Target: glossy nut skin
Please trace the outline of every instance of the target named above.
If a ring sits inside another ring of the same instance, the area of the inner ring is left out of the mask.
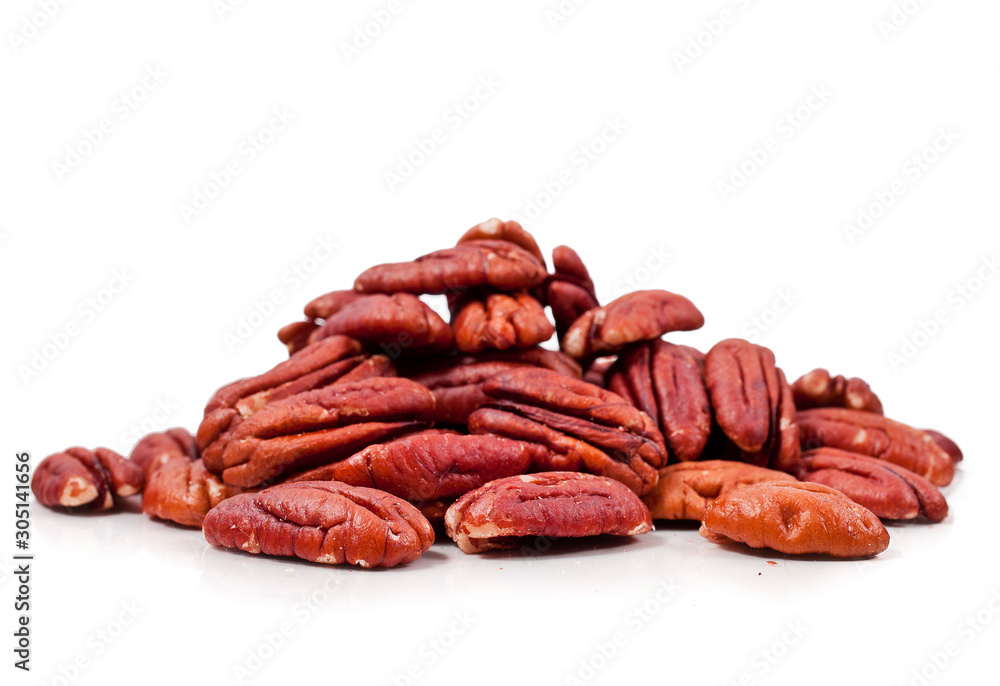
[[[822,554],[844,558],[874,556],[888,548],[889,536],[878,517],[837,490],[820,484],[791,481],[767,481],[739,488],[717,498],[706,507],[700,532],[704,537],[715,542],[739,541],[755,548],[768,548],[787,554]]]
[[[310,344],[310,337],[315,331],[319,329],[320,325],[314,321],[296,321],[288,324],[280,328],[277,333],[278,340],[285,345],[290,356],[306,347]]]
[[[802,410],[820,407],[837,407],[883,414],[883,405],[865,381],[859,378],[846,378],[840,375],[832,376],[826,369],[817,368],[799,377],[792,385],[796,409]]]
[[[949,455],[953,463],[961,462],[964,459],[963,452],[954,440],[940,432],[932,429],[922,429],[921,431],[925,434],[944,451]]]
[[[926,479],[904,468],[886,461],[860,454],[832,448],[820,448],[804,453],[798,471],[799,480],[824,484],[838,490],[883,519],[908,520],[924,514],[928,521],[939,522],[947,516],[948,506],[941,492]]]
[[[328,319],[349,305],[358,300],[366,297],[366,295],[352,290],[337,290],[318,296],[305,305],[303,311],[306,317],[312,321]]]
[[[544,257],[533,236],[523,228],[519,222],[511,220],[503,221],[497,218],[493,218],[472,227],[461,236],[457,243],[459,245],[470,241],[481,240],[500,240],[513,243],[524,249],[534,256],[544,267],[545,263]]]
[[[161,432],[156,432],[148,434],[138,441],[129,454],[129,460],[139,466],[147,477],[151,471],[161,465],[174,454],[180,454],[185,456],[190,460],[199,459],[199,454],[196,439],[187,429],[180,427],[174,427]]]
[[[462,496],[448,510],[445,517],[446,534],[455,541],[463,552],[476,553],[491,549],[517,548],[525,538],[541,536],[557,538],[591,536],[605,534],[629,536],[652,531],[652,521],[648,510],[634,493],[618,482],[608,478],[573,472],[546,472],[505,478],[490,482]]]
[[[524,248],[505,240],[478,239],[463,242],[453,248],[435,251],[410,262],[377,265],[363,272],[355,281],[354,290],[364,293],[386,293],[403,292],[417,294],[442,294],[472,287],[490,287],[504,291],[518,291],[536,286],[546,279],[547,273],[542,262]]]
[[[807,450],[823,447],[837,448],[876,457],[901,466],[927,479],[936,486],[946,486],[953,480],[955,468],[952,459],[929,435],[922,431],[874,413],[838,408],[818,408],[797,413],[802,447]]]
[[[650,493],[642,497],[654,520],[701,520],[706,507],[717,498],[735,489],[765,481],[796,481],[795,477],[783,472],[729,460],[707,460],[695,462],[683,462],[667,466],[659,471],[659,481]]]
[[[280,484],[255,493],[240,494],[224,501],[209,512],[204,521],[205,538],[210,544],[249,552],[299,558],[325,564],[350,564],[365,567],[391,567],[416,560],[434,541],[433,528],[417,509],[405,501],[381,491],[327,481]]]
[[[140,492],[144,484],[143,469],[112,450],[100,447],[92,451],[81,447],[72,447],[48,456],[39,463],[32,478],[31,489],[38,502],[49,507],[86,508],[90,510],[107,510],[114,506],[116,497],[126,497]]]
[[[294,480],[333,480],[357,486],[377,488],[415,503],[455,498],[492,480],[525,473],[529,470],[535,454],[544,450],[541,446],[493,436],[463,435],[453,431],[429,430],[402,437],[387,443],[370,446],[346,460],[299,475]]]
[[[553,315],[558,336],[560,341],[573,323],[586,312],[599,306],[595,288],[588,271],[582,260],[575,251],[567,246],[558,246],[553,252],[554,273],[550,277],[547,287],[547,301]]]
[[[649,491],[657,481],[657,469],[665,464],[666,456],[662,435],[650,417],[629,404],[620,396],[589,383],[537,368],[519,368],[497,374],[483,382],[483,392],[493,400],[489,405],[473,412],[469,419],[470,433],[488,433],[541,444],[548,449],[547,457],[534,468],[540,470],[581,470],[619,480],[640,495]]]
[[[704,451],[712,431],[712,412],[704,377],[704,354],[691,347],[675,345],[659,339],[652,341],[634,344],[622,351],[607,375],[607,388],[625,398],[629,403],[650,415],[659,427],[665,439],[670,458],[674,461],[698,460]]]
[[[583,314],[570,326],[562,340],[563,351],[575,359],[586,359],[620,350],[630,343],[646,340],[654,340],[671,331],[688,331],[700,328],[704,323],[704,317],[691,301],[682,296],[661,290],[644,290],[626,294],[602,307],[598,307]]]
[[[144,513],[153,518],[172,521],[185,526],[201,527],[204,517],[210,510],[228,497],[228,490],[219,478],[207,471],[201,459],[191,459],[179,451],[170,454],[149,473],[143,493],[142,507]]]
[[[555,328],[548,319],[541,304],[528,293],[495,293],[468,299],[458,306],[456,315],[452,321],[455,345],[462,353],[476,353],[487,349],[504,350],[511,348],[530,348],[551,338]]]
[[[433,415],[434,399],[429,390],[416,382],[399,378],[374,378],[350,383],[340,383],[313,391],[308,391],[268,405],[241,423],[233,432],[222,454],[222,479],[229,486],[252,487],[293,472],[320,466],[346,458],[365,447],[426,426],[429,417]]]
[[[335,335],[346,335],[370,346],[382,344],[397,344],[409,353],[420,352],[441,352],[450,349],[453,339],[452,329],[440,316],[413,294],[405,293],[383,294],[377,293],[355,299],[331,316],[317,329],[311,333],[308,340],[310,344]]]

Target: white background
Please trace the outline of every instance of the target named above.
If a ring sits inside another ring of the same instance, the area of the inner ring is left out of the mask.
[[[276,683],[308,677],[320,683],[621,683],[637,679],[705,684],[910,683],[957,684],[995,684],[1000,586],[995,560],[998,278],[983,263],[998,256],[996,208],[1000,5],[982,0],[947,2],[889,2],[588,2],[554,23],[555,2],[406,2],[350,60],[344,50],[388,2],[246,2],[221,15],[211,0],[153,5],[120,1],[68,2],[48,18],[37,1],[7,0],[0,15],[0,273],[3,279],[3,445],[6,467],[0,580],[3,683]],[[686,527],[668,527],[624,544],[569,546],[546,556],[464,555],[446,540],[409,566],[376,573],[246,556],[210,548],[199,532],[163,525],[135,512],[73,518],[34,506],[31,675],[13,669],[13,455],[30,450],[34,462],[71,444],[129,450],[139,428],[197,427],[207,397],[222,383],[265,370],[285,357],[273,333],[315,295],[348,286],[365,267],[450,246],[468,226],[492,216],[524,216],[532,200],[545,207],[528,224],[546,253],[561,242],[574,246],[589,265],[604,302],[639,285],[688,295],[707,316],[703,330],[671,338],[706,349],[722,338],[743,335],[772,348],[791,379],[818,365],[869,380],[893,418],[939,429],[959,440],[967,458],[946,494],[952,509],[944,524],[893,526],[891,548],[871,562],[808,560],[723,550]],[[209,182],[232,161],[241,171],[218,192]],[[293,119],[272,137],[264,133],[277,107]],[[739,189],[719,190],[741,164],[750,173]],[[199,191],[214,196],[198,215],[183,216]],[[109,299],[101,292],[121,269],[128,283]],[[596,141],[610,120],[625,128],[608,144]],[[417,144],[437,130],[439,142],[422,161]],[[878,216],[850,239],[862,207]],[[240,150],[262,136],[271,141],[251,159]],[[108,132],[89,150],[86,139],[104,118]],[[621,645],[606,661],[598,650],[618,633]],[[419,162],[400,171],[400,155]],[[409,174],[391,185],[386,172]],[[86,298],[105,299],[98,313]]]

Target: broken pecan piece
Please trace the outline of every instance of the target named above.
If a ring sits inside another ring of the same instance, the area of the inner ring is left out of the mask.
[[[799,467],[798,476],[800,480],[824,484],[840,491],[881,518],[903,520],[912,519],[923,513],[930,522],[940,522],[947,516],[948,506],[940,491],[929,481],[905,468],[883,460],[852,452],[831,448],[820,448],[804,453]]]
[[[796,481],[795,477],[783,472],[764,468],[740,462],[725,460],[708,460],[696,462],[683,462],[671,465],[659,470],[659,481],[650,493],[643,496],[643,501],[650,509],[653,519],[685,520],[701,520],[705,509],[709,503],[732,490],[763,481]]]
[[[652,531],[652,521],[648,510],[634,493],[619,482],[603,477],[573,472],[547,472],[505,478],[490,482],[462,496],[448,510],[445,517],[446,532],[465,553],[476,553],[491,549],[517,548],[526,538],[542,536],[555,538],[591,536],[604,534],[630,536]]]
[[[599,306],[594,285],[586,267],[577,253],[567,246],[557,246],[553,252],[554,273],[550,277],[547,288],[547,301],[553,315],[560,342],[569,328],[583,314]]]
[[[311,333],[308,340],[310,344],[334,335],[345,335],[370,345],[384,344],[389,345],[397,344],[401,349],[413,352],[441,352],[450,348],[453,340],[452,330],[442,318],[416,296],[408,293],[396,293],[389,295],[377,293],[355,299],[332,315],[317,329]]]
[[[797,413],[802,446],[807,450],[825,446],[860,453],[885,460],[903,467],[927,479],[936,486],[947,486],[953,479],[955,468],[950,456],[925,432],[874,413],[838,408],[817,408]]]
[[[754,548],[769,548],[787,554],[825,554],[837,557],[864,557],[876,555],[888,547],[889,535],[877,516],[835,489],[820,484],[791,481],[767,481],[732,490],[709,503],[705,509],[700,534],[715,542],[740,541]]]
[[[505,350],[512,347],[529,348],[550,339],[555,329],[548,319],[541,304],[527,293],[494,293],[486,295],[482,299],[472,297],[459,304],[457,314],[452,321],[456,346],[460,352],[473,353],[488,349]]]
[[[848,379],[841,375],[833,376],[825,369],[817,368],[803,375],[792,384],[795,405],[798,410],[802,410],[820,407],[838,407],[883,414],[883,408],[879,399],[864,380],[857,378]]]
[[[75,508],[87,505],[89,510],[105,510],[114,507],[116,497],[127,497],[140,492],[144,484],[143,469],[110,449],[99,447],[92,451],[81,447],[72,447],[48,456],[39,463],[32,478],[31,489],[39,503],[51,507],[61,506]]]
[[[365,567],[390,567],[416,560],[434,541],[433,528],[415,507],[395,496],[376,490],[327,481],[283,484],[265,489],[257,493],[237,495],[224,501],[210,511],[204,521],[205,538],[210,544],[237,549],[253,554],[261,553],[298,558],[325,564],[350,564]]]
[[[208,511],[227,498],[229,492],[218,478],[207,471],[201,459],[192,459],[180,452],[166,453],[166,458],[149,473],[143,493],[142,505],[144,513],[151,517],[171,521],[185,526],[200,527]]]

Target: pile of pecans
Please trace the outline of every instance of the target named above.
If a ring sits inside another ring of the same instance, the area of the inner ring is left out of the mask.
[[[883,416],[881,403],[865,382],[814,369],[790,385],[770,350],[741,339],[721,340],[706,353],[661,339],[667,333],[699,329],[705,319],[690,300],[662,290],[637,291],[600,306],[588,270],[572,248],[555,248],[551,273],[533,237],[515,222],[492,219],[466,231],[455,246],[403,263],[377,265],[359,275],[352,290],[328,292],[305,305],[305,320],[287,325],[278,334],[291,356],[263,374],[229,383],[211,397],[195,436],[181,427],[143,437],[127,459],[107,448],[69,448],[40,462],[31,485],[39,503],[72,511],[114,508],[117,499],[141,493],[143,511],[152,517],[202,529],[209,543],[254,553],[293,556],[320,563],[388,567],[418,559],[442,529],[466,553],[519,546],[534,537],[632,536],[652,531],[654,520],[700,520],[703,537],[720,543],[767,547],[783,553],[860,557],[878,554],[890,544],[882,519],[942,521],[949,508],[937,487],[948,485],[963,454],[951,440],[936,431],[916,429]],[[451,321],[446,322],[418,296],[446,295]],[[556,334],[560,351],[539,347]]]

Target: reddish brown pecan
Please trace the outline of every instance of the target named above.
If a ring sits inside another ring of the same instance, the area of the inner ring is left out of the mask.
[[[411,262],[378,265],[365,271],[355,281],[355,290],[364,293],[391,293],[396,292],[441,294],[471,287],[487,286],[506,291],[524,290],[545,281],[547,273],[541,261],[525,249],[505,240],[479,240],[464,241],[456,247],[432,252]]]
[[[298,475],[294,480],[334,480],[353,485],[377,488],[416,503],[455,498],[492,480],[527,472],[535,456],[545,450],[540,446],[493,436],[463,435],[453,431],[429,430],[409,435],[386,443],[370,446],[348,459]]]
[[[857,453],[831,448],[820,448],[804,453],[797,475],[801,480],[824,484],[840,491],[881,518],[886,519],[912,519],[923,513],[929,521],[940,522],[947,516],[948,508],[946,501],[937,488],[927,480],[909,470],[889,462]]]
[[[704,451],[712,430],[712,415],[703,372],[705,355],[693,348],[675,345],[661,340],[633,344],[623,351],[608,374],[608,389],[622,396],[631,404],[651,416],[662,432],[671,458],[680,461],[697,460]]]
[[[528,232],[516,220],[503,221],[497,218],[492,218],[469,229],[458,241],[458,245],[471,241],[486,239],[491,240],[501,240],[516,244],[530,253],[544,266],[545,262],[543,255],[532,235]]]
[[[925,432],[874,413],[838,408],[818,408],[797,413],[802,445],[806,450],[825,446],[851,451],[879,458],[901,466],[927,479],[936,486],[947,486],[953,478],[955,467],[949,455]]]
[[[553,252],[554,273],[550,277],[547,288],[547,300],[555,321],[560,342],[569,328],[583,314],[599,306],[594,286],[586,267],[577,253],[567,246],[558,246]]]
[[[837,557],[866,557],[876,555],[888,547],[890,537],[878,517],[837,490],[820,484],[791,481],[767,481],[729,491],[706,506],[700,532],[704,537],[716,542],[740,541],[754,548],[769,548],[786,554],[825,554]]]
[[[294,354],[309,345],[309,338],[315,331],[319,329],[319,324],[312,321],[300,321],[293,322],[280,328],[277,334],[278,339],[286,346],[290,355]]]
[[[616,361],[618,356],[604,357],[595,359],[587,368],[582,377],[586,382],[611,390],[608,385],[608,379],[609,371]]]
[[[414,380],[428,387],[436,398],[434,420],[450,424],[466,424],[470,413],[488,402],[488,398],[482,390],[482,382],[499,372],[518,367],[529,366],[545,368],[573,378],[580,378],[580,367],[576,362],[561,352],[536,347],[503,351],[487,351],[474,355],[464,355],[425,359],[414,365],[401,369],[401,375]]]
[[[340,383],[300,394],[268,405],[243,421],[231,434],[223,452],[221,461],[223,482],[229,485],[252,487],[289,473],[318,466],[346,458],[365,447],[426,426],[427,420],[433,414],[434,399],[428,389],[410,380],[398,378],[373,378],[356,382]]]
[[[282,484],[251,494],[241,494],[224,501],[210,511],[204,521],[205,538],[210,544],[237,549],[254,554],[261,553],[298,558],[326,564],[350,564],[365,567],[390,567],[416,560],[434,541],[433,528],[417,509],[405,501],[381,491],[328,481]]]
[[[352,303],[366,296],[353,290],[340,290],[324,294],[315,298],[304,306],[304,313],[307,318],[314,321],[328,319]]]
[[[165,453],[166,458],[151,470],[147,478],[142,500],[143,512],[151,517],[172,521],[185,526],[200,527],[207,512],[228,497],[227,489],[217,477],[207,472],[201,459],[191,459],[181,452]]]
[[[469,418],[469,431],[478,434],[487,433],[541,444],[548,449],[546,457],[534,466],[544,471],[557,469],[582,470],[619,480],[641,495],[652,488],[657,478],[656,470],[665,464],[666,458],[663,437],[649,416],[629,404],[618,395],[589,383],[537,368],[519,368],[495,374],[483,383],[483,392],[493,399],[489,406],[476,410]]]
[[[505,350],[512,347],[530,348],[551,338],[554,328],[548,319],[541,304],[531,296],[525,293],[507,294],[495,293],[468,299],[458,306],[458,311],[452,322],[456,347],[462,352],[473,353],[488,349]]]
[[[959,446],[949,437],[935,430],[929,429],[920,430],[929,437],[945,452],[949,455],[954,464],[963,460],[963,454]]]
[[[462,496],[448,509],[445,519],[446,532],[465,553],[476,553],[491,549],[517,548],[526,538],[542,536],[555,538],[591,536],[604,534],[630,536],[649,532],[652,528],[652,521],[648,510],[634,493],[615,480],[602,477],[572,472],[548,472],[504,478],[490,482]]]
[[[820,407],[837,407],[883,414],[883,408],[879,399],[864,380],[857,378],[848,379],[840,375],[832,376],[826,369],[818,368],[803,375],[792,384],[796,409],[802,410]]]
[[[191,460],[198,459],[199,453],[195,437],[186,428],[176,427],[160,432],[147,434],[134,446],[129,456],[129,460],[139,466],[147,477],[153,469],[164,463],[172,454],[180,454],[186,456]]]
[[[660,290],[645,290],[627,294],[602,307],[595,308],[583,314],[570,326],[562,340],[563,350],[572,357],[579,359],[590,358],[605,353],[618,351],[630,343],[646,340],[653,340],[671,331],[687,331],[700,328],[704,323],[704,316],[686,297]]]
[[[717,343],[705,357],[705,375],[708,392],[718,426],[728,439],[739,449],[741,460],[760,466],[768,466],[785,471],[795,471],[800,456],[799,432],[792,392],[782,371],[776,367],[773,353],[768,349],[741,339],[728,339]]]
[[[410,293],[396,293],[391,295],[381,294],[367,295],[354,300],[332,315],[317,329],[310,334],[308,341],[311,344],[334,335],[345,335],[370,345],[384,344],[388,346],[398,345],[399,349],[411,352],[441,352],[450,348],[453,340],[452,330],[442,318],[418,298]]]
[[[643,501],[650,509],[653,519],[676,519],[701,520],[705,509],[709,503],[732,490],[763,481],[796,481],[795,477],[786,473],[730,460],[708,460],[696,462],[684,462],[668,466],[659,471],[659,481],[652,491],[644,496]]]
[[[129,461],[119,454],[107,448],[99,447],[92,451],[81,447],[71,447],[62,452],[49,455],[39,463],[32,478],[31,487],[38,502],[49,507],[61,506],[77,508],[87,505],[89,510],[105,510],[114,507],[116,497],[127,497],[140,492],[144,484],[143,470],[140,466]]]

